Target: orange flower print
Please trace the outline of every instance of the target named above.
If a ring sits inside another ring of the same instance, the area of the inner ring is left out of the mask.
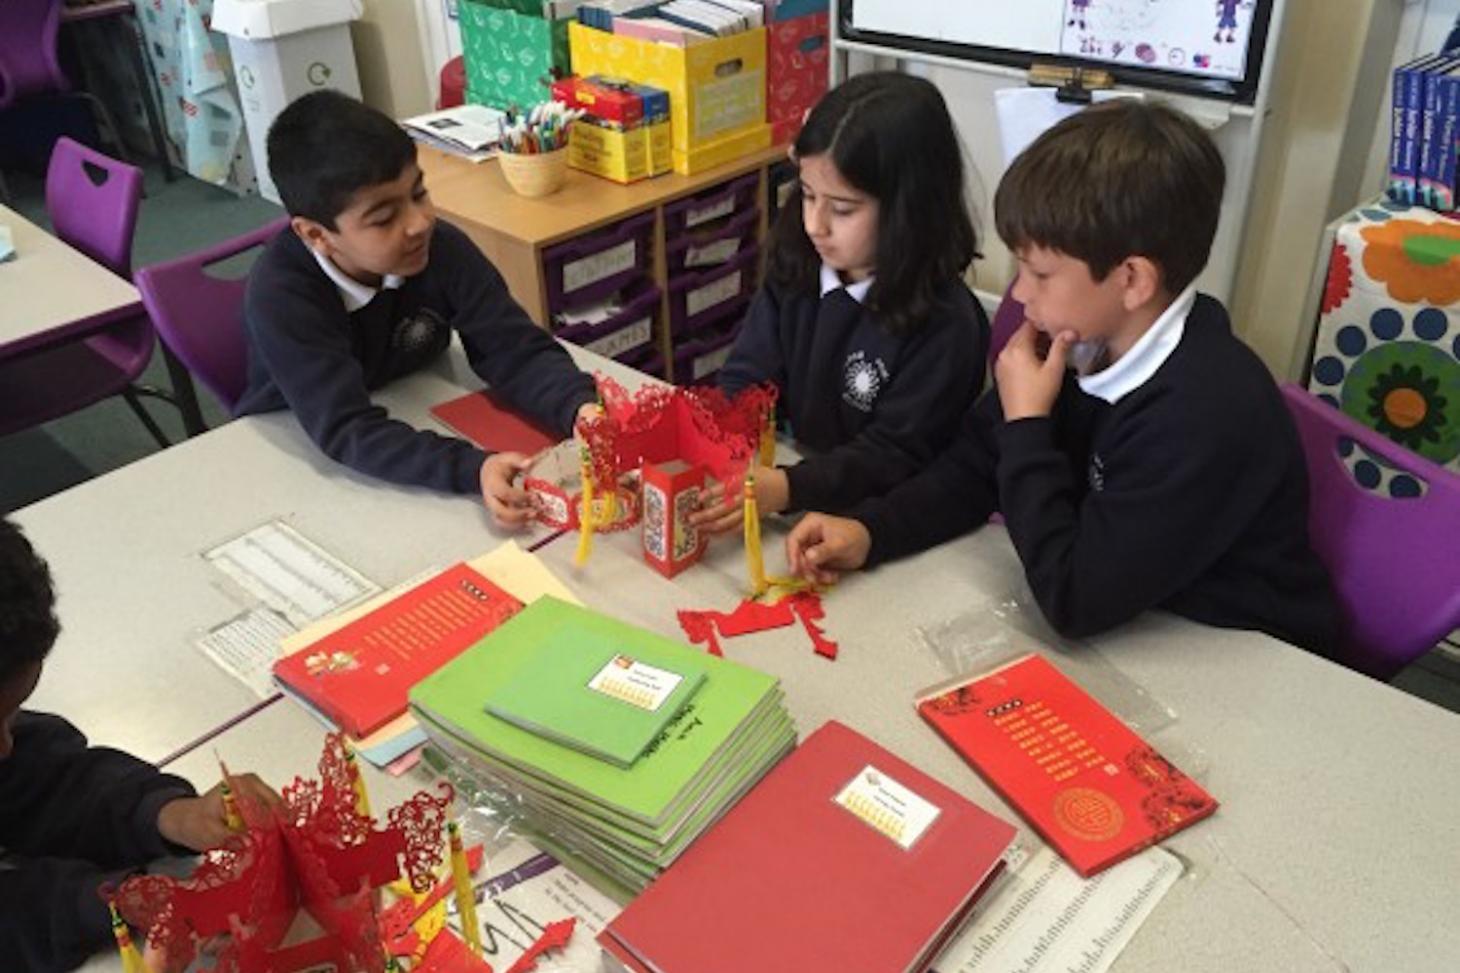
[[[1403,303],[1425,303],[1442,306],[1460,301],[1460,223],[1445,220],[1429,223],[1412,220],[1396,219],[1381,224],[1365,227],[1359,232],[1366,242],[1362,266],[1369,276],[1385,285],[1390,297]]]

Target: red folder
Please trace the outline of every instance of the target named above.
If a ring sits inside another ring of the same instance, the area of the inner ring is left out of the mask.
[[[488,452],[516,451],[530,456],[565,438],[507,407],[488,391],[471,393],[432,407],[431,413],[460,435]]]
[[[1001,870],[1016,829],[849,728],[830,721],[803,742],[601,933],[598,941],[627,968],[668,973],[743,973],[750,970],[837,971],[841,973],[888,973],[923,970]],[[908,848],[835,800],[848,784],[863,778],[869,769],[882,780],[891,780],[937,810]]]
[[[1028,655],[983,675],[936,687],[917,701],[918,712],[1083,876],[1088,877],[1211,814],[1219,806],[1213,798],[1040,655]]]
[[[361,739],[406,711],[409,689],[522,609],[522,603],[467,566],[460,563],[274,664],[274,677],[311,704],[350,735]]]

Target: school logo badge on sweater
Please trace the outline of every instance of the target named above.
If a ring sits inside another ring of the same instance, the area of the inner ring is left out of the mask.
[[[845,360],[844,375],[843,401],[860,411],[867,412],[871,411],[881,389],[891,378],[884,360],[879,357],[869,360],[864,351],[858,350],[849,354]]]
[[[449,342],[449,328],[445,320],[435,311],[422,307],[403,318],[396,324],[391,340],[392,346],[402,354],[414,354],[428,350],[442,343],[443,336]]]

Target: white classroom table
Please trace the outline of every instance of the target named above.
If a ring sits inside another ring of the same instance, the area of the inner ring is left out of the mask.
[[[25,508],[13,515],[54,572],[62,631],[29,707],[65,713],[89,737],[157,762],[259,704],[258,698],[196,649],[192,639],[246,607],[201,557],[202,551],[278,518],[385,589],[432,569],[491,550],[509,535],[495,529],[479,498],[397,487],[355,473],[319,454],[289,413],[243,418]],[[375,395],[394,415],[422,428],[443,429],[429,414],[429,407],[481,386],[455,351],[433,370],[411,376]],[[524,546],[551,536],[543,527],[514,537]]]
[[[1450,916],[1460,868],[1460,717],[1262,635],[1204,627],[1152,612],[1061,661],[1075,674],[1114,668],[1178,716],[1150,740],[1191,771],[1223,804],[1215,816],[1166,842],[1188,862],[1188,875],[1169,893],[1117,962],[1119,973],[1269,971],[1452,971],[1460,966],[1460,930]],[[188,573],[175,565],[214,538],[282,514],[307,535],[383,583],[490,548],[495,542],[473,500],[441,499],[367,483],[328,468],[281,419],[251,420],[250,458],[281,487],[226,477],[225,451],[192,454],[220,466],[209,476],[151,459],[90,485],[107,515],[76,510],[89,527],[108,529],[86,548],[120,560],[130,543],[143,543],[126,572],[150,578],[152,615],[160,592],[186,616],[209,592],[179,583]],[[832,717],[843,720],[989,808],[1019,820],[911,709],[913,692],[949,675],[914,633],[1022,591],[1021,571],[1002,527],[990,527],[923,555],[850,577],[827,596],[824,628],[842,647],[835,662],[814,656],[799,626],[723,642],[727,656],[779,675],[802,734]],[[732,609],[745,583],[740,545],[721,541],[702,564],[668,581],[642,563],[636,533],[597,537],[588,565],[575,569],[570,535],[543,546],[538,555],[589,605],[669,635],[678,635],[676,608]],[[253,769],[276,783],[312,769],[320,741],[320,725],[287,699],[258,712],[175,765],[202,787],[216,779],[211,748],[216,745],[232,767]],[[111,526],[112,500],[144,503],[145,518],[159,518],[157,492],[183,538],[160,546]],[[43,685],[85,729],[103,723],[126,731],[101,692],[88,699],[60,691],[52,670]],[[193,700],[163,708],[137,701],[128,714],[154,742],[193,716]],[[76,549],[79,539],[59,555],[63,583],[99,588],[120,578]],[[66,645],[78,654],[116,624],[106,604],[75,610]],[[398,388],[419,409],[448,397],[457,364]],[[765,529],[767,568],[780,569],[783,527],[771,519]],[[419,787],[419,776],[388,782],[369,772],[383,802]],[[27,511],[22,521],[60,539],[44,504]],[[186,621],[169,623],[173,662],[191,652],[177,638]],[[102,956],[87,968],[116,970],[116,960]],[[129,637],[118,655],[135,655],[141,642]],[[168,667],[134,662],[159,680]],[[85,674],[78,661],[65,674]]]
[[[1117,971],[1436,971],[1460,970],[1460,929],[1451,916],[1460,871],[1460,716],[1263,635],[1205,627],[1154,611],[1076,650],[1073,658],[1054,657],[1078,680],[1084,671],[1106,679],[1112,668],[1176,714],[1176,721],[1149,738],[1190,771],[1222,802],[1217,814],[1165,843],[1189,863],[1188,876],[1167,896],[1116,963]],[[914,692],[951,676],[915,633],[1011,597],[1027,597],[1020,566],[1002,526],[992,526],[916,557],[850,576],[825,596],[824,630],[841,645],[835,662],[815,656],[800,626],[720,642],[727,656],[780,676],[802,735],[833,718],[847,723],[1015,824],[1020,820],[913,711]],[[668,581],[643,564],[635,534],[597,538],[587,566],[573,568],[573,545],[558,541],[537,553],[587,604],[680,638],[675,609],[733,609],[747,582],[739,543],[712,545],[706,562]],[[783,530],[768,521],[763,531],[767,571],[783,567]]]
[[[0,204],[0,224],[10,229],[17,257],[0,264],[0,358],[8,357],[58,341],[71,339],[102,326],[116,312],[141,307],[139,294],[133,285],[29,221],[15,211]]]

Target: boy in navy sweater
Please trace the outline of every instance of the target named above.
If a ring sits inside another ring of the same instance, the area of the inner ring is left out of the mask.
[[[98,891],[166,855],[188,854],[219,845],[229,835],[220,786],[200,798],[189,783],[120,751],[89,746],[82,734],[62,717],[20,709],[38,682],[44,662],[59,631],[49,570],[17,527],[0,518],[0,953],[7,969],[31,973],[55,973],[78,966],[92,953],[110,948],[113,940],[108,911]],[[277,806],[279,798],[250,773],[234,779],[253,798]]]
[[[479,493],[498,524],[515,527],[532,517],[526,494],[513,482],[528,460],[516,452],[488,456],[467,441],[409,427],[370,401],[370,392],[427,364],[447,348],[453,331],[459,334],[472,369],[512,405],[548,427],[570,435],[580,414],[596,409],[596,383],[514,302],[500,274],[460,230],[436,218],[417,163],[414,143],[391,119],[338,92],[318,91],[294,101],[277,117],[268,135],[269,168],[292,222],[267,248],[251,272],[244,307],[249,356],[248,387],[234,410],[237,416],[289,407],[320,450],[351,468],[388,481],[460,493]]]
[[[1050,129],[1014,162],[995,195],[997,229],[1020,263],[1014,292],[1028,318],[996,360],[996,387],[971,410],[955,443],[925,472],[845,518],[810,515],[787,538],[793,569],[816,579],[913,553],[976,528],[1000,510],[1033,592],[1050,624],[1067,637],[1095,634],[1156,606],[1211,625],[1256,629],[1319,652],[1334,646],[1337,613],[1328,579],[1307,541],[1307,474],[1293,424],[1264,365],[1235,337],[1222,305],[1194,289],[1215,233],[1224,181],[1224,164],[1208,136],[1190,119],[1164,106],[1124,100],[1089,109]]]

